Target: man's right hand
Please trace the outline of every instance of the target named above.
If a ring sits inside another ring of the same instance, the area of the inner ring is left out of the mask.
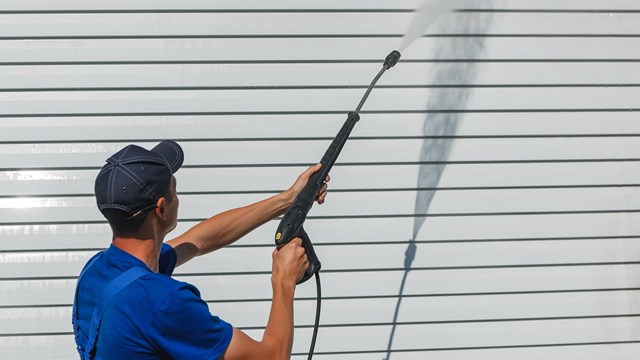
[[[308,258],[302,245],[302,240],[299,238],[295,238],[279,249],[274,250],[272,256],[273,261],[272,266],[272,282],[274,286],[277,284],[293,285],[294,286],[302,277],[309,266]]]

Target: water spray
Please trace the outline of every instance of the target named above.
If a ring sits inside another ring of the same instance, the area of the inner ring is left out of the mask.
[[[420,150],[420,165],[418,171],[417,189],[433,189],[437,188],[445,168],[444,164],[450,155],[452,144],[449,138],[457,133],[458,124],[462,117],[459,112],[435,112],[427,113],[424,124],[425,139]],[[423,0],[402,40],[399,50],[402,51],[421,36],[439,17],[451,13],[457,8],[491,8],[491,0]],[[416,239],[425,221],[435,194],[434,190],[426,191],[422,190],[417,192],[414,211],[413,232],[405,252],[403,277],[401,281],[386,353],[384,360],[391,360],[392,348],[405,287],[417,250]],[[485,39],[480,37],[458,38],[437,41],[433,50],[433,58],[438,59],[477,59],[484,53]],[[485,34],[492,23],[490,13],[467,13],[458,13],[455,18],[439,24],[440,32],[447,34]],[[475,81],[477,70],[477,63],[471,62],[463,65],[445,62],[438,62],[431,68],[434,84],[469,84]],[[465,107],[471,92],[470,88],[461,89],[441,88],[431,92],[427,105],[427,109],[461,109]]]
[[[308,359],[312,359],[319,325],[321,298],[321,290],[319,272],[321,265],[308,235],[303,228],[307,215],[324,184],[325,180],[338,157],[353,128],[360,118],[359,113],[373,88],[385,71],[396,65],[401,55],[399,51],[394,50],[385,58],[382,68],[375,77],[367,89],[363,97],[354,111],[349,113],[346,121],[328,148],[320,161],[322,167],[312,175],[303,189],[295,199],[293,203],[285,213],[278,226],[275,237],[275,242],[278,248],[282,247],[296,237],[300,237],[309,261],[309,266],[302,278],[299,280],[298,284],[305,282],[315,275],[317,291],[316,315]]]

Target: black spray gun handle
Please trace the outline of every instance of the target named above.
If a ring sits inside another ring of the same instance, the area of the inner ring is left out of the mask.
[[[320,162],[322,165],[318,171],[312,174],[304,188],[297,196],[292,205],[285,213],[278,226],[275,237],[275,242],[278,248],[282,247],[296,237],[302,238],[309,262],[309,267],[303,277],[298,283],[302,283],[309,279],[321,268],[321,264],[315,253],[313,246],[307,234],[303,229],[303,225],[309,211],[313,205],[315,200],[323,186],[326,179],[339,154],[347,140],[353,128],[360,117],[357,113],[351,112],[341,129],[336,136],[325,153]]]

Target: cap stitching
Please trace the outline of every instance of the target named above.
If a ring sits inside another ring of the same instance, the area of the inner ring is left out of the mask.
[[[151,162],[158,163],[163,165],[168,166],[168,163],[164,157],[159,154],[157,155],[160,155],[160,159],[156,158],[157,157],[145,156],[143,155],[129,158],[124,161],[120,162],[122,164],[127,164],[134,163],[146,160]]]
[[[176,151],[176,155],[177,155],[173,162],[170,165],[170,167],[173,173],[173,168],[178,162],[178,161],[182,156],[180,155],[181,151],[179,151],[178,147],[172,142],[166,142],[167,146],[168,145]]]
[[[150,189],[144,180],[143,180],[127,167],[126,166],[122,166],[120,171],[121,171],[137,184],[144,193],[153,200],[156,201],[160,197],[156,194]]]
[[[107,187],[106,192],[107,190],[107,202],[109,203],[113,203],[114,194],[112,194],[113,188],[113,184],[115,181],[115,175],[117,168],[114,166],[112,166],[112,170],[109,176]]]

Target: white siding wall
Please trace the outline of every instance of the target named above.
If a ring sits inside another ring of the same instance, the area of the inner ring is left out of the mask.
[[[359,122],[332,173],[331,194],[325,205],[314,207],[306,226],[323,264],[323,309],[316,359],[636,359],[640,350],[640,145],[640,104],[640,4],[635,0],[506,0],[469,2],[469,10],[450,15],[404,52],[400,63],[385,74],[364,107]],[[177,174],[181,205],[179,232],[216,212],[255,201],[287,187],[298,173],[319,158],[391,50],[397,47],[419,0],[264,1],[260,0],[92,1],[0,0],[0,359],[76,359],[70,322],[72,295],[79,269],[92,254],[108,245],[111,236],[92,199],[93,178],[107,156],[132,141],[148,147],[165,137],[180,141],[186,152],[185,167]],[[270,255],[276,222],[269,223],[231,247],[178,268],[176,278],[198,285],[214,312],[258,338],[266,322],[270,295]],[[306,358],[313,320],[315,291],[312,281],[297,289],[295,359]],[[415,247],[415,260],[405,260],[405,252]]]

